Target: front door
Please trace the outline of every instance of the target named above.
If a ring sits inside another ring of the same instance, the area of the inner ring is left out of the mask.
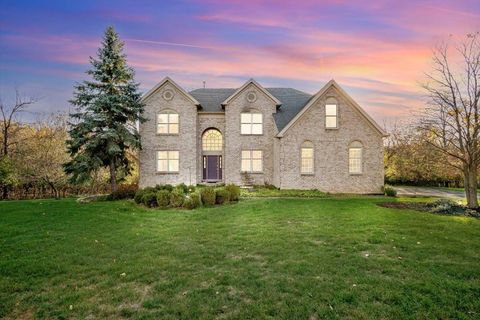
[[[208,181],[218,181],[222,180],[222,156],[218,155],[207,155],[203,156],[203,180]]]

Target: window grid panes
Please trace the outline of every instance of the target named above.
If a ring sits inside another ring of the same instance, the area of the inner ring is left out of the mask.
[[[178,172],[179,170],[179,151],[158,151],[157,154],[157,171],[162,172]]]
[[[252,135],[261,135],[263,132],[263,115],[260,113],[241,113],[241,134]]]
[[[325,107],[326,123],[325,121],[326,128],[337,128],[337,105],[335,104],[327,104]]]
[[[349,173],[353,174],[357,174],[362,173],[362,148],[356,147],[355,148],[351,147],[350,149],[349,147]]]
[[[262,152],[261,150],[242,150],[241,155],[241,171],[244,172],[261,172],[263,171],[263,167],[262,160],[263,162]]]
[[[164,113],[159,113],[157,116],[157,134],[178,134],[179,132],[179,115],[176,113],[170,112],[166,112]]]
[[[313,147],[311,146],[303,146],[301,149],[301,173],[304,174],[309,174],[313,173],[314,156]]]
[[[202,139],[202,147],[203,151],[221,151],[223,146],[223,141],[222,134],[217,130],[213,129],[209,129],[203,134]]]

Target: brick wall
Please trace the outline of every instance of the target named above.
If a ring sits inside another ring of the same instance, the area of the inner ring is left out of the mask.
[[[361,116],[359,112],[332,87],[290,128],[280,140],[279,169],[279,187],[284,188],[310,189],[314,188],[329,192],[342,193],[379,193],[383,184],[384,175],[383,158],[383,140],[380,134]],[[359,175],[350,175],[348,169],[348,152],[349,144],[354,141],[360,141],[363,145],[363,173]],[[300,175],[300,145],[307,140],[314,144],[314,175]],[[338,110],[338,129],[325,129],[325,103],[327,98],[333,98],[337,100]]]

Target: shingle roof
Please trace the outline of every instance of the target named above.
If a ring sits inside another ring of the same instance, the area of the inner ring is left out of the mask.
[[[283,129],[307,103],[312,96],[310,94],[291,88],[264,88],[282,103],[274,117],[275,122],[279,131]],[[213,89],[208,88],[206,89],[197,89],[189,92],[195,99],[199,101],[203,111],[212,112],[225,112],[220,103],[224,101],[238,89],[231,88],[219,88]]]
[[[199,101],[203,111],[210,112],[224,112],[223,107],[222,109],[221,103],[234,93],[238,89],[230,88],[210,88],[206,89],[197,89],[189,92],[189,94]]]

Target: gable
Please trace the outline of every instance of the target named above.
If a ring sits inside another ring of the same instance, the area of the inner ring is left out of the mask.
[[[174,87],[184,96],[194,104],[198,106],[200,103],[192,96],[181,87],[168,77],[166,77],[156,85],[150,90],[142,96],[141,101],[144,102],[158,91],[165,85],[168,83],[172,85]]]
[[[281,102],[269,92],[259,84],[253,79],[250,79],[243,85],[231,95],[226,99],[222,103],[223,107],[229,103],[239,95],[239,94],[252,85],[253,86],[254,86],[262,92],[269,98],[273,101],[272,102],[279,106],[281,105]]]
[[[369,125],[383,137],[387,136],[387,134],[353,99],[332,79],[318,92],[314,95],[296,115],[281,129],[277,137],[283,137],[287,130],[291,127],[322,97],[325,95],[330,88],[334,87],[342,97],[346,99],[353,108],[366,120]]]

